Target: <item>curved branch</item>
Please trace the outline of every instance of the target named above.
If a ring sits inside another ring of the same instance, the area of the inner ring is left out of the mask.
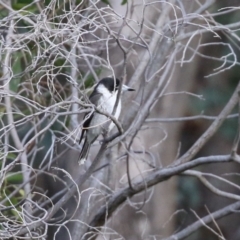
[[[217,219],[219,219],[233,213],[240,208],[240,201],[238,201],[234,203],[229,205],[206,216],[200,219],[194,223],[190,225],[181,231],[173,235],[168,238],[163,239],[165,240],[178,240],[183,239],[195,232],[197,230],[205,225],[210,223]]]
[[[222,156],[217,156],[203,157],[196,159],[190,162],[184,163],[178,166],[161,169],[157,169],[149,173],[144,180],[137,181],[133,184],[133,188],[127,187],[117,192],[109,199],[105,205],[100,208],[91,222],[88,231],[92,231],[93,228],[103,225],[106,220],[110,218],[113,212],[125,201],[129,198],[143,191],[147,188],[151,187],[157,184],[170,178],[175,175],[179,174],[186,170],[203,164],[216,163],[228,162],[232,161],[231,156],[229,155],[220,155]]]
[[[206,187],[211,191],[216,194],[223,197],[230,198],[230,199],[240,201],[240,196],[236,194],[231,193],[224,191],[221,190],[216,187],[212,184],[204,177],[204,173],[198,171],[192,170],[188,170],[183,173],[185,175],[194,176],[198,178],[205,186]]]
[[[230,114],[233,108],[234,108],[238,101],[238,94],[240,90],[240,83],[239,83],[236,88],[233,94],[230,99],[217,118],[210,126],[199,138],[189,150],[181,157],[176,161],[176,165],[177,164],[191,160],[206,143],[215,133],[219,128],[228,115]]]

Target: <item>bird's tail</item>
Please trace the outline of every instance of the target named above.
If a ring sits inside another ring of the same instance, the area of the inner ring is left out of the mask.
[[[86,161],[89,151],[91,145],[88,143],[87,139],[85,139],[81,152],[79,156],[79,160],[78,161],[79,165],[85,164],[83,163]]]

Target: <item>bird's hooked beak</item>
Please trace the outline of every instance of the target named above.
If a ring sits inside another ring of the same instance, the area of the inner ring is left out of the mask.
[[[122,92],[129,91],[134,91],[136,90],[123,84],[122,87]]]

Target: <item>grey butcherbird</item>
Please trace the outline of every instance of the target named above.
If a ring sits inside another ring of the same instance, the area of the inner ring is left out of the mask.
[[[117,99],[118,91],[120,83],[119,79],[116,79],[108,77],[102,79],[98,82],[89,98],[90,102],[96,106],[101,110],[109,114],[112,114],[114,109],[115,103]],[[85,134],[86,135],[85,139],[79,158],[79,164],[84,163],[88,155],[91,144],[96,140],[101,133],[104,126],[108,121],[109,119],[108,117],[102,114],[95,112],[87,113],[84,118],[85,119],[79,143],[80,144]],[[121,110],[121,95],[114,115],[113,116],[118,120]],[[134,91],[135,89],[129,87],[123,84],[122,87],[122,92],[127,91]],[[109,132],[114,126],[114,123],[111,122],[108,128]]]

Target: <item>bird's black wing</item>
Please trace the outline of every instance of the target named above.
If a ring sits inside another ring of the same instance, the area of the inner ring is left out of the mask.
[[[94,112],[89,112],[84,115],[84,120],[83,127],[80,138],[79,143],[80,144],[83,138],[85,133],[90,125],[92,119],[94,115]],[[93,91],[89,98],[90,102],[96,106],[98,105],[98,102],[102,94],[95,91]],[[90,114],[92,115],[89,115]]]
[[[92,119],[94,113],[92,113],[89,117],[90,112],[89,112],[85,114],[84,117],[84,121],[82,130],[80,138],[79,143],[80,144],[83,138],[85,133],[89,126]]]

